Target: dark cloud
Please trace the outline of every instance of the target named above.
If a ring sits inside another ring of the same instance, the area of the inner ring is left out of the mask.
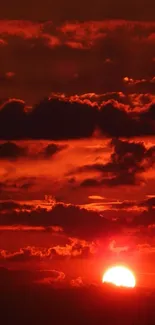
[[[90,178],[88,178],[86,179],[81,182],[81,186],[86,187],[93,187],[97,186],[97,188],[100,184],[100,182],[96,179]]]
[[[2,184],[4,188],[4,189],[9,190],[9,189],[16,190],[27,190],[31,189],[34,185],[36,181],[36,177],[32,177],[34,176],[30,177],[23,177],[17,178],[13,180],[10,182],[11,181],[6,181],[3,183]],[[30,159],[33,158],[34,160],[34,156],[32,156],[28,154],[26,157]],[[35,159],[38,157],[36,154]],[[19,205],[20,207],[20,204]]]
[[[15,143],[15,142],[8,141],[0,144],[0,159],[11,160],[19,159],[24,157],[35,160],[33,159],[47,159],[52,157],[62,150],[68,148],[66,147],[68,146],[59,144],[53,143],[51,143],[44,147],[43,148],[40,152],[39,150],[39,146],[33,150],[29,150],[29,148],[28,147],[24,147]]]
[[[110,204],[112,205],[109,204],[111,208],[118,210],[124,209],[122,210],[132,209],[132,208],[137,206],[139,205],[138,202],[134,201],[123,201],[121,202],[116,203],[118,202],[114,203]]]
[[[155,126],[152,119],[149,114],[153,111],[153,104],[146,110],[147,118],[140,112],[127,111],[125,106],[115,101],[109,101],[102,104],[101,109],[96,105],[92,105],[84,103],[63,100],[61,99],[46,99],[44,100],[27,112],[23,102],[14,100],[8,102],[2,106],[0,113],[0,139],[25,139],[29,138],[34,139],[51,139],[55,140],[62,139],[83,138],[92,136],[96,128],[100,128],[103,134],[108,136],[119,137],[123,136],[128,137],[153,134],[155,133]],[[16,156],[20,155],[23,151],[17,150],[19,149],[12,144],[4,144],[2,155],[9,155],[7,151],[12,150],[10,154]],[[45,155],[52,155],[61,148],[51,144],[45,150]]]
[[[4,213],[9,211],[22,210],[20,209],[27,210],[32,209],[32,206],[31,205],[23,204],[17,203],[19,202],[10,201],[6,200],[8,201],[4,201],[0,202],[0,212]]]
[[[141,205],[140,206],[144,207],[148,207],[146,208],[151,209],[155,207],[155,196],[153,196],[148,198],[139,204]]]
[[[7,143],[0,144],[0,159],[14,159],[19,158],[25,156],[27,152],[25,148],[19,146],[12,142],[5,142]]]
[[[46,278],[50,279],[49,284],[54,282],[63,280],[65,278],[65,274],[63,272],[55,270],[40,271],[34,270],[35,271],[23,270],[10,270],[6,268],[2,267],[0,267],[0,288],[4,287],[6,289],[13,286],[18,287],[16,286],[27,285],[31,285],[34,283],[45,281]]]
[[[97,108],[93,108],[88,105],[81,105],[77,103],[71,104],[73,103],[56,100],[50,100],[46,99],[40,103],[41,104],[36,105],[32,111],[28,113],[25,112],[22,104],[15,101],[10,102],[3,106],[0,112],[0,138],[9,139],[31,138],[36,139],[61,139],[78,138],[91,136],[93,132],[97,114]],[[48,147],[48,152],[53,147]]]
[[[113,139],[111,143],[115,151],[111,154],[111,158],[109,162],[105,164],[97,164],[81,167],[79,171],[97,171],[102,175],[96,179],[87,179],[82,182],[80,186],[101,186],[105,185],[109,186],[128,185],[139,185],[142,180],[139,175],[146,170],[145,169],[149,168],[153,166],[155,162],[155,148],[154,146],[148,149],[144,145],[142,142],[132,142],[124,141],[117,139]]]
[[[24,133],[25,127],[25,119],[26,117],[24,109],[25,107],[24,102],[19,100],[11,100],[2,105],[0,112],[0,126],[1,132],[0,130],[1,135],[0,138],[3,139],[19,139],[22,133],[23,135]]]
[[[140,214],[133,219],[132,225],[135,227],[139,226],[143,226],[148,227],[146,226],[154,225],[155,223],[155,217],[154,219],[155,213],[155,208],[153,207],[149,207]]]
[[[65,102],[56,100],[45,100],[35,107],[34,108],[31,114],[30,121],[30,136],[33,138],[38,136],[40,138],[39,134],[41,129],[42,136],[40,136],[44,138],[63,139],[78,138],[91,136],[93,132],[94,128],[94,119],[96,121],[97,109],[89,107],[88,105],[82,105],[82,106],[77,103],[73,104],[69,102]],[[35,122],[35,131],[33,127]]]
[[[108,103],[103,105],[101,109],[100,116],[99,125],[103,133],[109,134],[113,136],[131,136],[135,135],[135,132],[140,132],[137,129],[138,124],[131,118],[127,112],[119,108],[119,104],[117,107],[114,102],[110,102]]]
[[[45,158],[49,158],[51,157],[60,151],[66,148],[67,147],[63,145],[59,145],[57,144],[53,143],[48,145],[42,150],[43,151],[39,154]]]
[[[0,223],[1,226],[7,225],[11,226],[15,225],[34,226],[41,226],[47,228],[54,226],[62,227],[64,232],[68,235],[73,237],[77,237],[89,240],[93,240],[99,236],[104,235],[118,231],[120,228],[120,226],[106,219],[101,215],[97,212],[90,211],[80,207],[72,205],[68,205],[57,203],[51,210],[47,210],[43,208],[33,209],[31,211],[27,211],[26,206],[24,210],[15,211],[11,211],[2,215]]]
[[[155,104],[153,104],[155,103],[151,104],[147,111],[142,114],[142,116],[144,119],[148,119],[153,122],[155,121]]]
[[[23,183],[20,187],[20,189],[26,190],[30,190],[28,189],[32,188],[33,184],[32,182],[25,182],[27,183]],[[16,187],[18,187],[17,184]]]
[[[128,137],[148,135],[155,135],[155,125],[153,122],[152,114],[154,114],[154,105],[152,104],[148,107],[143,104],[143,110],[132,111],[132,109],[128,110],[127,108],[116,101],[112,100],[102,104],[99,123],[99,127],[101,128],[102,132],[110,136],[115,137]]]

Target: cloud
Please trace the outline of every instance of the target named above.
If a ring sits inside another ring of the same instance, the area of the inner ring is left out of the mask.
[[[55,45],[66,44],[71,47],[74,47],[78,49],[89,48],[94,47],[95,43],[106,38],[109,33],[114,34],[118,36],[119,30],[124,30],[127,35],[131,38],[134,36],[135,32],[137,37],[136,41],[141,42],[145,40],[149,43],[150,42],[154,42],[154,29],[155,25],[152,21],[152,23],[133,21],[117,20],[111,20],[97,21],[93,20],[85,21],[81,22],[77,20],[76,22],[72,21],[70,22],[54,23],[50,21],[42,22],[33,21],[29,20],[6,20],[2,19],[0,23],[0,35],[2,36],[2,40],[8,36],[17,36],[23,38],[27,40],[32,39],[40,39],[38,38],[55,40]],[[141,39],[137,38],[141,36]]]
[[[0,254],[0,258],[3,259],[7,260],[5,261],[20,262],[36,261],[40,261],[42,256],[42,252],[36,249],[29,247],[27,248],[23,248],[16,252],[10,253],[4,250],[1,250]]]
[[[140,214],[134,218],[133,222],[133,226],[141,225],[142,226],[146,226],[144,227],[151,225],[155,224],[154,223],[154,218],[155,208],[153,207],[149,207]]]
[[[43,279],[37,281],[37,283],[43,284],[50,285],[56,282],[56,283],[59,282],[64,281],[65,277],[65,276],[64,272],[56,271],[57,270],[52,270],[49,275],[48,277],[44,277]]]
[[[65,275],[62,271],[56,270],[10,270],[6,268],[2,267],[0,267],[0,286],[5,288],[5,290],[7,286],[10,287],[17,287],[25,285],[31,285],[35,283],[47,283],[47,279],[49,280],[47,284],[50,284],[61,281],[65,279]]]
[[[21,204],[17,202],[12,201],[8,201],[8,200],[6,201],[1,201],[0,204],[0,211],[1,213],[5,213],[11,211],[11,212],[13,211],[28,210],[28,211],[32,209],[33,207],[31,205],[25,204]]]
[[[112,154],[111,153],[111,158],[109,162],[105,164],[100,164],[88,165],[80,168],[79,171],[83,172],[84,171],[98,171],[101,176],[97,178],[92,178],[86,179],[82,181],[81,186],[101,186],[105,185],[109,186],[128,185],[137,185],[142,182],[142,178],[140,178],[141,173],[143,173],[146,169],[150,168],[154,165],[155,161],[154,154],[155,156],[155,147],[153,146],[147,150],[145,146],[142,142],[132,142],[124,141],[117,139],[113,139],[111,143],[114,150]]]
[[[81,259],[85,258],[84,259],[92,258],[96,252],[97,250],[97,245],[93,242],[82,240],[75,238],[69,238],[69,243],[64,246],[56,246],[51,249],[51,258],[54,259],[61,259],[70,258],[74,259],[78,258]]]
[[[117,246],[116,241],[114,240],[112,240],[109,245],[109,250],[117,254],[120,254],[122,252],[126,252],[130,249],[129,248],[128,246]]]
[[[131,93],[133,94],[129,94],[129,98],[131,102],[134,107],[138,107],[140,108],[141,106],[141,110],[144,109],[145,111],[145,105],[154,103],[155,101],[155,96],[153,94],[149,93]]]
[[[144,244],[139,244],[137,245],[137,249],[139,252],[140,253],[148,255],[150,254],[154,254],[155,252],[155,247],[152,245],[146,243]]]
[[[54,35],[45,32],[44,29],[46,29],[46,24],[29,21],[19,20],[12,20],[14,21],[8,20],[3,20],[3,23],[1,20],[0,27],[0,35],[2,35],[5,39],[9,36],[14,37],[18,37],[22,39],[28,40],[39,39],[43,40],[45,45],[50,47],[59,46],[60,43],[59,38]]]
[[[126,137],[150,135],[155,133],[155,127],[153,117],[154,107],[152,103],[144,112],[127,110],[127,106],[113,100],[105,102],[99,108],[97,104],[92,106],[91,103],[88,103],[69,100],[60,96],[60,98],[45,99],[31,109],[27,110],[23,101],[12,100],[3,104],[0,111],[0,139],[25,139],[29,138],[34,139],[51,139],[55,140],[62,139],[75,139],[84,138],[92,136],[96,129],[99,128],[104,136],[105,135],[115,137]],[[57,150],[54,144],[53,147],[49,146],[47,150]]]
[[[49,247],[43,247],[29,246],[22,248],[18,250],[12,250],[10,251],[2,249],[0,251],[0,262],[8,262],[25,263],[30,262],[34,263],[39,262],[48,262],[60,260],[79,259],[88,259],[93,257],[97,250],[97,246],[95,243],[83,240],[76,238],[68,238],[66,245],[54,245],[54,244]],[[27,231],[33,230],[33,228],[27,227]],[[16,228],[12,226],[12,231],[16,231]],[[44,231],[44,229],[39,229],[38,227],[38,231]],[[20,227],[19,230],[23,230],[24,227]],[[3,229],[1,226],[1,230]],[[11,230],[11,226],[9,229]],[[35,226],[34,229],[35,232]],[[6,229],[7,231],[7,226]]]
[[[82,285],[82,288],[84,284],[82,279],[83,278],[79,277],[75,279],[72,279],[70,283],[72,285],[70,286],[77,287],[81,287]]]
[[[138,125],[138,123],[132,119],[128,113],[125,110],[121,109],[121,105],[116,102],[112,101],[110,101],[102,105],[100,115],[99,126],[101,129],[103,133],[110,135],[114,137],[123,136],[130,136],[137,135],[136,132],[139,134]]]
[[[10,201],[0,202],[0,210],[2,218],[0,228],[1,231],[5,231],[50,232],[53,236],[54,234],[71,236],[65,246],[57,245],[48,248],[45,256],[51,256],[58,259],[68,257],[91,257],[95,252],[96,248],[92,240],[96,240],[101,234],[106,238],[106,230],[110,234],[120,232],[124,227],[128,226],[128,218],[132,226],[132,221],[133,219],[133,224],[142,213],[154,207],[153,202],[148,204],[147,199],[143,201],[122,201],[103,199],[102,202],[96,202],[77,206],[56,202],[47,204],[44,202],[32,201],[32,205]],[[41,248],[36,250],[34,255],[43,256]],[[33,256],[33,249],[30,247],[26,247],[26,252],[30,250],[30,257]],[[23,255],[25,251],[25,247],[21,252],[20,250],[19,255]],[[73,222],[77,225],[75,230],[73,224]],[[70,220],[72,214],[74,216],[73,220]],[[88,227],[89,221],[92,222],[88,229]]]
[[[49,159],[54,156],[61,151],[67,148],[67,145],[58,144],[54,143],[50,143],[46,146],[38,145],[37,148],[31,148],[31,145],[27,144],[27,147],[23,146],[11,141],[6,141],[8,142],[1,143],[0,146],[0,159],[9,160],[13,160],[25,158],[33,160],[38,159],[42,160],[43,159]],[[26,184],[22,184],[25,186],[29,186],[28,183]]]
[[[0,159],[16,159],[20,157],[24,157],[26,154],[27,153],[25,148],[19,146],[12,142],[6,142],[2,144],[0,144]]]
[[[35,128],[39,134],[40,127],[42,130],[43,138],[47,138],[51,137],[57,139],[65,139],[85,137],[91,136],[94,129],[94,120],[96,120],[97,110],[86,105],[80,105],[77,103],[73,104],[57,100],[45,100],[38,105],[32,112],[30,118],[30,123],[32,123],[32,127],[30,129],[31,134],[32,138],[35,137],[36,130],[35,132],[33,128],[35,122]]]
[[[59,139],[78,138],[91,136],[94,130],[94,125],[96,118],[97,113],[97,109],[91,107],[87,105],[81,105],[77,103],[72,104],[69,102],[65,102],[57,100],[47,100],[40,102],[33,110],[26,113],[24,110],[24,106],[23,102],[12,101],[5,104],[2,108],[0,112],[0,138],[9,139],[31,138],[38,139]],[[16,124],[11,122],[12,120],[16,121]]]
[[[127,98],[130,93],[149,93],[153,95],[155,91],[155,83],[152,82],[155,75],[155,68],[153,59],[154,55],[154,40],[153,36],[155,29],[154,23],[124,21],[93,21],[87,21],[65,22],[55,22],[47,21],[43,22],[41,18],[41,22],[24,20],[0,20],[0,38],[6,42],[5,46],[1,45],[1,59],[3,62],[2,76],[0,92],[0,98],[6,98],[15,97],[22,98],[30,104],[35,103],[47,96],[52,92],[64,92],[68,95],[80,94],[88,92],[94,92],[98,93],[107,92],[125,93]],[[5,76],[8,71],[15,73],[15,78],[6,78]],[[135,82],[123,82],[126,77]],[[44,69],[42,69],[42,61],[44,64]]]
[[[101,108],[103,104],[109,100],[113,100],[119,103],[126,104],[126,105],[130,103],[129,102],[126,96],[121,92],[109,92],[98,94],[99,93],[95,93],[91,92],[93,93],[86,93],[73,95],[67,96],[66,94],[62,93],[51,93],[50,95],[50,99],[60,99],[64,101],[73,103],[76,102],[80,104],[87,104],[91,106],[97,106],[100,108]]]
[[[155,103],[152,103],[148,108],[147,110],[143,112],[142,116],[145,120],[146,119],[152,120],[153,123],[155,119]]]
[[[151,111],[153,111],[153,105],[152,103],[148,106],[143,105],[143,110],[139,110],[135,111],[126,106],[122,105],[116,101],[110,100],[102,104],[99,123],[99,127],[101,128],[102,132],[110,136],[115,137],[128,137],[141,136],[155,134],[155,126],[152,122],[152,117],[150,114]]]
[[[92,240],[98,237],[102,236],[106,236],[108,231],[111,233],[119,231],[121,226],[116,224],[116,223],[106,219],[101,215],[97,212],[89,211],[87,209],[81,208],[77,206],[71,205],[66,205],[62,203],[56,203],[51,209],[39,208],[27,210],[28,209],[9,211],[11,212],[4,213],[0,223],[0,226],[18,226],[16,225],[25,226],[32,226],[36,227],[41,226],[48,230],[51,227],[60,227],[63,229],[64,233],[71,237],[79,238],[87,240]],[[85,253],[84,254],[88,254],[87,247]]]
[[[140,206],[144,207],[148,207],[146,208],[151,209],[155,207],[155,196],[151,196],[153,197],[149,197],[140,203]]]
[[[61,145],[54,143],[50,143],[52,144],[47,145],[42,151],[40,154],[40,158],[41,157],[43,156],[46,160],[47,159],[53,156],[57,153],[66,148],[68,146],[62,145]]]
[[[7,139],[20,138],[20,134],[23,133],[24,130],[23,129],[25,117],[24,106],[24,102],[20,100],[9,100],[9,101],[2,105],[1,108],[0,113],[0,117],[1,137],[2,139],[4,135],[4,140],[5,138]]]

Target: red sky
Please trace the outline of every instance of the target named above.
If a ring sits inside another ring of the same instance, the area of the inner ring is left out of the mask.
[[[8,1],[3,2],[0,13],[0,174],[0,266],[13,270],[43,272],[38,281],[47,283],[49,276],[48,272],[52,272],[51,281],[61,283],[66,281],[72,285],[99,282],[106,267],[115,263],[123,263],[130,266],[135,272],[139,286],[155,286],[154,266],[155,248],[154,234],[155,230],[155,170],[155,42],[154,1],[144,1],[130,2],[117,1],[117,5],[112,1],[93,1],[91,7],[86,1],[81,9],[81,2],[63,2],[59,0],[53,4],[49,1],[40,2],[24,1],[21,9],[17,0],[12,3]],[[32,282],[39,278],[36,274]],[[140,11],[139,7],[146,9]]]

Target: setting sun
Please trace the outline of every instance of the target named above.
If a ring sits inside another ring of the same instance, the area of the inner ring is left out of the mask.
[[[131,287],[131,288],[135,287],[136,283],[136,280],[134,274],[128,268],[121,266],[116,266],[108,269],[104,274],[102,280],[103,283],[110,283],[116,285],[116,286]]]

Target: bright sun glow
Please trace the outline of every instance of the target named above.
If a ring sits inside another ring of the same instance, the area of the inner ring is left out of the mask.
[[[108,269],[104,274],[102,280],[103,283],[111,283],[117,286],[130,287],[135,287],[136,283],[135,277],[133,273],[127,268],[122,266],[116,266]]]

